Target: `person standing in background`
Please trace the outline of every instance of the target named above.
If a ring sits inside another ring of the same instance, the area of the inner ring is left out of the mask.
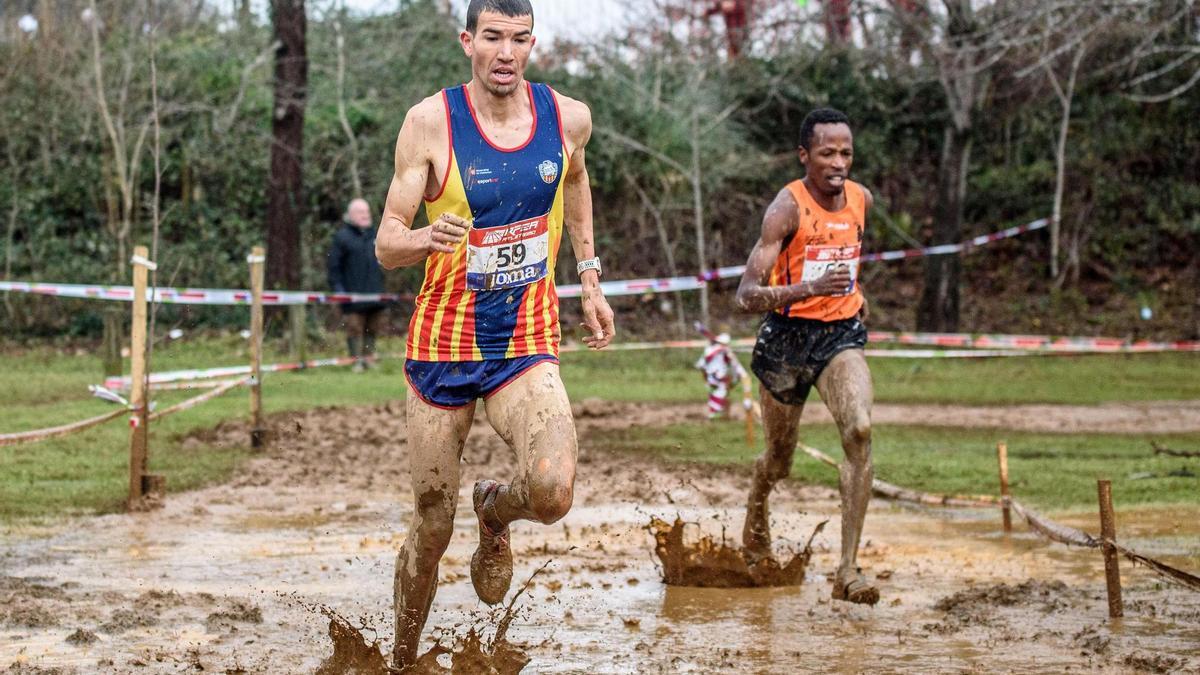
[[[341,226],[334,235],[327,261],[328,283],[334,293],[383,293],[383,274],[375,253],[376,232],[369,204],[364,199],[356,198],[349,203]],[[353,367],[354,372],[363,372],[373,361],[376,349],[376,337],[384,330],[386,303],[379,301],[341,303],[342,321],[346,331],[349,355],[357,360]]]

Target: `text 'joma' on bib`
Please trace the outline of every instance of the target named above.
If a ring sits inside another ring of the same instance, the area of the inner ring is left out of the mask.
[[[825,245],[809,245],[805,247],[805,253],[802,277],[802,282],[814,282],[822,277],[830,270],[839,266],[844,265],[848,267],[851,278],[850,286],[844,295],[852,292],[857,281],[861,244],[847,246]]]
[[[469,233],[466,282],[468,289],[476,291],[509,289],[531,284],[545,277],[548,269],[549,241],[548,214],[499,227],[482,229],[472,228]]]

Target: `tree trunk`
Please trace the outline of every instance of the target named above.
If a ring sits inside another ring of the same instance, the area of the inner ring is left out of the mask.
[[[304,117],[306,100],[307,73],[305,4],[303,0],[272,0],[271,12],[275,38],[279,45],[275,53],[274,101],[272,120],[271,160],[267,191],[266,237],[267,245],[266,282],[273,288],[298,288],[301,270],[300,223],[303,211],[302,158]]]
[[[700,137],[698,112],[693,111],[691,129],[692,162],[691,171],[691,179],[693,198],[694,222],[699,271],[702,275],[708,272],[703,201],[702,174],[700,158]],[[703,284],[700,289],[702,322],[707,326],[711,326],[710,320],[708,284]]]
[[[932,245],[956,243],[961,239],[963,205],[971,146],[969,130],[960,130],[950,121],[945,129],[937,191],[937,203]],[[919,331],[938,332],[956,332],[959,327],[959,289],[961,269],[960,253],[930,256],[925,259],[925,286],[917,312],[917,327]]]

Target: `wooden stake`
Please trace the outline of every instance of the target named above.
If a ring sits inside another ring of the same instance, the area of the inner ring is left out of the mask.
[[[289,312],[291,339],[290,349],[292,360],[303,364],[308,360],[307,355],[306,309],[305,305],[289,305]]]
[[[146,293],[149,267],[145,262],[150,254],[146,246],[136,246],[133,252],[133,299],[131,333],[131,388],[130,403],[133,408],[133,416],[131,420],[128,510],[142,509],[145,492],[144,478],[148,465],[148,421],[145,385],[147,322],[147,306]]]
[[[1105,565],[1107,595],[1110,618],[1118,618],[1123,616],[1123,607],[1117,550],[1110,542],[1115,541],[1115,517],[1112,504],[1111,481],[1107,480],[1098,480],[1097,484],[1100,512],[1102,547]]]
[[[252,301],[251,310],[251,345],[250,349],[251,363],[250,410],[252,419],[251,445],[254,449],[263,447],[265,439],[265,432],[263,428],[261,394],[261,366],[263,335],[263,312],[262,297],[264,278],[265,248],[258,246],[253,248],[247,260],[250,267],[250,274]]]
[[[1012,528],[1011,509],[1010,505],[1011,499],[1009,488],[1008,466],[1007,455],[1007,447],[1005,442],[999,442],[997,445],[997,450],[999,469],[1000,490],[1002,505],[1003,532],[1008,533],[1012,533]]]
[[[753,402],[752,385],[749,381],[749,377],[743,377],[743,403],[745,418],[745,434],[747,447],[753,448],[755,441],[755,424],[753,408]]]

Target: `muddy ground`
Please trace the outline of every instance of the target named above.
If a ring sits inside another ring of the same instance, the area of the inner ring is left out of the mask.
[[[801,587],[761,589],[680,588],[663,585],[646,526],[652,516],[693,522],[688,536],[732,537],[740,528],[749,476],[745,469],[668,463],[603,450],[606,430],[700,418],[696,408],[587,402],[576,407],[582,449],[575,506],[564,521],[552,526],[514,525],[517,583],[550,560],[526,594],[508,636],[532,658],[526,672],[1200,672],[1200,594],[1166,587],[1146,571],[1124,566],[1127,617],[1108,622],[1099,554],[1047,543],[1023,531],[1005,538],[995,512],[920,510],[874,501],[867,523],[861,560],[865,573],[879,582],[883,600],[874,608],[829,601],[839,531],[836,495],[828,489],[783,483],[773,499],[773,533],[797,546],[826,518],[832,521],[815,540],[806,580]],[[332,651],[324,608],[334,609],[390,648],[392,570],[412,508],[408,484],[403,404],[371,408],[315,411],[273,417],[274,445],[229,484],[171,497],[159,512],[73,520],[51,528],[14,528],[0,538],[0,673],[312,673]],[[476,538],[468,488],[481,476],[509,477],[513,465],[509,451],[486,424],[481,409],[467,449],[455,538],[441,566],[441,582],[425,643],[493,625],[494,617],[473,595],[467,571]],[[1128,544],[1181,563],[1200,548],[1200,509],[1123,511],[1121,521],[1141,524]],[[183,444],[246,442],[246,425],[229,423]],[[1114,418],[1093,408],[1065,421],[1081,431]],[[1041,418],[1026,411],[1011,413],[1008,422]],[[1154,406],[1125,406],[1131,419]],[[1196,406],[1178,404],[1194,422]],[[1179,416],[1155,409],[1145,415]],[[1070,524],[1097,529],[1079,518]]]

